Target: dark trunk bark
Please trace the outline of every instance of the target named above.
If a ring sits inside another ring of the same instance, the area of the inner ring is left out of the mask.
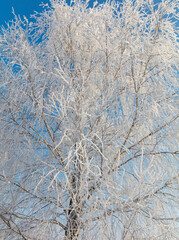
[[[66,239],[71,240],[77,240],[78,238],[79,227],[79,223],[78,214],[73,205],[73,200],[71,197],[69,205],[68,218],[66,229],[65,233]]]
[[[70,202],[69,207],[71,207],[71,208],[68,213],[68,220],[65,233],[66,239],[71,240],[77,240],[78,238],[78,217],[77,213],[75,209],[73,209],[73,202],[71,198]]]
[[[80,229],[80,218],[79,220],[80,212],[80,204],[81,198],[79,190],[80,186],[80,168],[78,163],[75,167],[74,173],[73,174],[71,178],[71,188],[72,186],[71,199],[70,197],[68,212],[66,229],[65,233],[66,239],[71,240],[77,240]]]

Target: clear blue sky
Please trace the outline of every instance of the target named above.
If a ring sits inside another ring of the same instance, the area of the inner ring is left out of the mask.
[[[44,3],[45,4],[51,2],[48,0],[0,0],[0,26],[4,25],[5,27],[5,23],[13,19],[14,17],[12,13],[12,7],[14,8],[15,12],[16,15],[20,15],[22,17],[24,14],[29,20],[30,15],[33,14],[34,11],[38,11],[36,12],[42,11],[42,6],[38,6],[42,3]],[[104,2],[104,0],[98,0],[99,4],[100,3]],[[93,2],[96,0],[92,0],[89,2]],[[67,2],[70,2],[70,0],[67,0]]]
[[[47,3],[49,3],[49,0],[0,0],[0,26],[3,25],[5,25],[5,22],[7,22],[13,19],[14,17],[12,13],[12,7],[14,8],[16,15],[20,15],[21,16],[25,15],[28,19],[32,13],[33,14],[34,11],[42,11],[42,6],[39,6],[42,2],[46,4]]]

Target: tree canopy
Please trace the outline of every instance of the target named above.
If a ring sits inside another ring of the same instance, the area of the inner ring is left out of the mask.
[[[0,196],[0,239],[5,240],[10,239],[15,240],[24,239],[29,240],[66,239],[93,240],[170,239],[177,239],[177,159],[178,149],[177,132],[178,110],[177,102],[178,46],[175,21],[177,2],[169,0],[156,1],[150,0],[124,0],[120,2],[106,2],[102,4],[94,3],[92,8],[87,1],[74,1],[69,5],[63,0],[50,0],[50,6],[45,6],[43,13],[35,13],[32,21],[15,16],[14,20],[8,24],[7,28],[2,28],[0,36],[0,73],[1,115],[0,119],[1,129]]]

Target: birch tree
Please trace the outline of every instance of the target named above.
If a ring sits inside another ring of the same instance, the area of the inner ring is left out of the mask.
[[[42,13],[35,13],[32,21],[16,16],[6,27],[1,29],[0,42],[1,122],[0,203],[0,239],[5,240],[61,240],[98,240],[177,239],[178,216],[177,203],[177,156],[178,152],[177,131],[178,110],[177,106],[178,48],[176,28],[175,22],[177,18],[177,1],[165,0],[160,1],[146,0],[126,0],[102,4],[94,3],[92,8],[89,2],[76,1],[68,5],[64,0],[51,0],[49,6],[45,5]]]

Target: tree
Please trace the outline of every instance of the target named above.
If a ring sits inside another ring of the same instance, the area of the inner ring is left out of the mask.
[[[25,18],[17,17],[1,31],[0,39],[1,119],[1,133],[0,208],[0,238],[5,240],[10,239],[41,240],[54,239],[87,239],[124,239],[177,239],[177,170],[176,157],[178,153],[176,131],[178,115],[177,102],[177,46],[177,38],[175,24],[176,1],[164,0],[155,4],[153,0],[126,1],[100,4],[96,3],[91,8],[88,2],[76,1],[70,5],[60,0],[51,0],[51,6],[46,6],[43,12],[34,14],[34,21],[30,22]]]

